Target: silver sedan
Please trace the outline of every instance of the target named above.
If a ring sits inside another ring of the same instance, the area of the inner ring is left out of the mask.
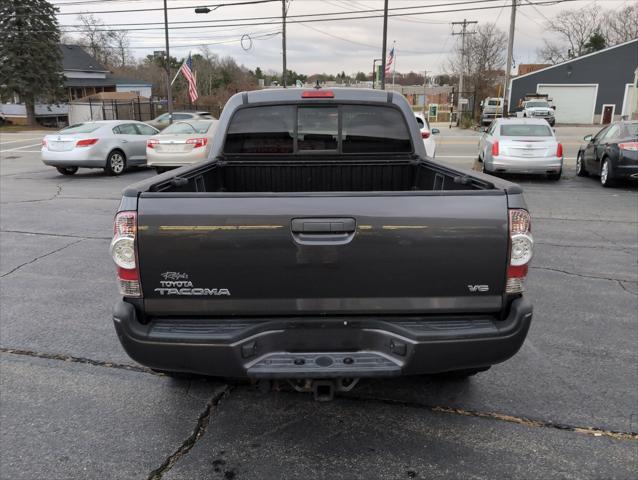
[[[559,180],[562,174],[563,158],[563,148],[556,138],[553,130],[544,119],[504,118],[494,120],[490,126],[480,138],[478,156],[484,173],[511,173],[540,174],[547,175],[550,179]]]
[[[55,134],[45,136],[42,142],[41,157],[44,164],[55,167],[62,175],[74,175],[80,167],[87,168],[103,168],[108,175],[121,175],[128,166],[146,165],[146,143],[148,138],[158,133],[158,130],[144,123],[131,120],[115,120],[113,121],[93,121],[72,125],[61,130]]]

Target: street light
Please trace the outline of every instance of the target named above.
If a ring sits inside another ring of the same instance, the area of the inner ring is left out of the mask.
[[[197,7],[199,8],[195,8],[195,13],[198,14],[206,14],[211,12],[212,10],[206,7]]]

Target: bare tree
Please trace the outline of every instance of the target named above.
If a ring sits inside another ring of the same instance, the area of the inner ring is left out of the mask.
[[[82,25],[81,34],[79,44],[86,48],[89,52],[99,63],[108,67],[121,67],[125,66],[131,57],[128,46],[129,45],[127,32],[122,30],[111,30],[107,29],[101,20],[89,14],[90,15],[80,15],[79,19]]]
[[[466,37],[466,42],[464,60],[464,65],[461,64],[461,46],[457,45],[448,66],[450,71],[457,76],[463,71],[467,90],[475,92],[479,99],[494,93],[503,78],[505,62],[505,55],[507,40],[506,34],[497,28],[493,22],[477,26],[476,33]]]
[[[591,51],[592,40],[602,36],[606,45],[612,45],[624,42],[638,37],[638,1],[617,10],[602,10],[596,5],[576,10],[563,10],[551,21],[547,25],[547,29],[558,36],[559,40],[556,42],[544,40],[544,46],[536,52],[540,61],[553,64],[580,56]]]
[[[625,42],[633,39],[638,38],[638,1],[632,4],[624,6],[621,9],[605,12],[603,25],[601,30],[606,39],[608,45],[613,45]]]

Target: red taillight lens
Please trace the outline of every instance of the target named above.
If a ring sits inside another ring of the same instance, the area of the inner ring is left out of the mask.
[[[155,144],[156,146],[159,142],[159,140],[155,139],[148,139],[147,142],[147,148],[151,148],[151,149],[155,148]]]
[[[302,98],[334,98],[334,93],[333,91],[325,90],[314,90],[310,91],[304,91],[302,94]]]
[[[638,142],[625,142],[617,144],[621,150],[635,151],[638,151]]]
[[[76,146],[77,147],[87,147],[93,145],[98,142],[98,139],[96,138],[92,139],[85,139],[77,141]]]
[[[533,255],[533,238],[531,234],[531,217],[528,211],[521,209],[509,209],[509,217],[510,251],[506,285],[506,293],[521,293],[523,290],[523,281],[528,272],[528,267]]]
[[[561,143],[558,143],[557,146],[556,156],[560,158],[564,157],[563,156],[563,147]]]
[[[425,139],[429,138],[431,133],[428,131],[425,131],[421,132],[421,135],[423,139]]]
[[[193,138],[186,140],[187,145],[188,144],[192,144],[194,149],[195,148],[199,148],[204,146],[207,145],[208,139],[206,138]]]
[[[114,235],[110,247],[110,251],[113,259],[116,264],[119,288],[121,295],[129,297],[141,297],[141,288],[139,280],[139,267],[137,261],[136,247],[137,215],[135,211],[124,211],[118,213],[115,218],[114,229]]]
[[[499,154],[499,143],[500,142],[496,141],[492,144],[492,148],[491,150],[492,156],[498,156]]]

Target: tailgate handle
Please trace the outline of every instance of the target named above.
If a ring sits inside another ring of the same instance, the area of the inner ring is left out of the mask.
[[[299,218],[294,220],[293,218],[291,226],[292,233],[301,234],[335,234],[354,233],[355,231],[356,223],[354,218]]]

